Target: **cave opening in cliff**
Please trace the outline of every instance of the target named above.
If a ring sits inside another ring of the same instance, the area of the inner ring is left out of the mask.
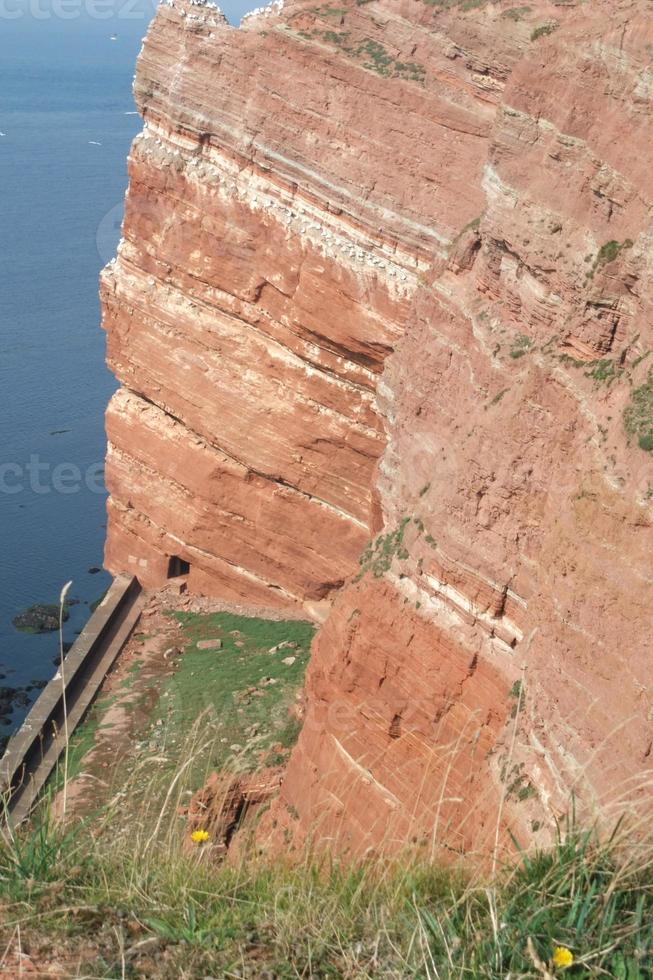
[[[167,577],[170,579],[188,575],[190,571],[190,563],[178,556],[170,556],[168,567],[168,572]]]

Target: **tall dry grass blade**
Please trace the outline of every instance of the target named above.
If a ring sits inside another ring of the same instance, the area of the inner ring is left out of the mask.
[[[149,849],[150,845],[158,836],[165,813],[174,790],[180,780],[182,775],[194,761],[212,745],[213,738],[203,744],[197,751],[184,761],[177,771],[169,786],[164,800],[160,810],[154,830],[146,845],[145,850]]]

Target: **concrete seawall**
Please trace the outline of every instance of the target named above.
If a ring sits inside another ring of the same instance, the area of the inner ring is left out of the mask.
[[[13,823],[19,823],[28,816],[40,792],[66,746],[64,723],[66,713],[69,738],[82,719],[140,616],[143,600],[138,579],[130,576],[117,576],[64,659],[64,683],[59,670],[43,690],[20,727],[10,740],[0,763],[0,790]]]

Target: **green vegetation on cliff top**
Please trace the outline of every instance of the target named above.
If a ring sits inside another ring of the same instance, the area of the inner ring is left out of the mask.
[[[55,826],[44,811],[32,830],[7,836],[0,846],[0,932],[6,969],[27,960],[46,976],[178,980],[198,978],[346,978],[350,980],[465,978],[472,980],[516,978],[615,978],[645,980],[653,969],[653,880],[649,854],[627,858],[618,844],[600,845],[593,835],[570,830],[551,851],[524,855],[516,868],[470,878],[461,873],[409,859],[388,864],[372,858],[363,866],[342,867],[332,860],[306,859],[295,866],[248,853],[235,864],[210,863],[210,843],[184,855],[173,832],[151,841],[152,826],[134,825],[128,837],[113,835],[111,819],[64,828]],[[61,973],[47,971],[54,962]]]
[[[643,980],[653,971],[653,880],[650,844],[642,843],[642,832],[601,843],[595,834],[579,832],[571,823],[550,850],[525,853],[493,875],[473,861],[463,869],[428,861],[419,849],[390,862],[372,856],[363,864],[340,865],[334,858],[307,852],[290,864],[282,853],[269,857],[245,842],[236,860],[219,864],[210,839],[184,851],[184,802],[206,772],[207,763],[248,769],[257,754],[294,740],[298,729],[288,730],[287,708],[303,675],[313,628],[309,623],[256,620],[225,614],[173,613],[183,628],[185,654],[159,687],[136,754],[95,778],[93,812],[52,819],[53,808],[44,800],[28,826],[0,831],[0,977],[34,975],[85,978],[176,980],[207,978],[388,980],[446,978],[570,978],[609,977]],[[102,727],[102,709],[115,704],[139,675],[141,662],[136,659],[125,677],[78,735],[80,757]],[[402,552],[406,518],[392,535],[377,538],[365,561],[372,566]],[[221,644],[203,650],[197,643],[208,639]],[[237,737],[243,746],[225,744]]]

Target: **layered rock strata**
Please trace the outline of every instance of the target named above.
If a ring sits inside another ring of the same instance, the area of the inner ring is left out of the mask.
[[[122,385],[108,412],[109,568],[135,568],[146,584],[160,584],[174,555],[190,565],[190,587],[269,605],[337,597],[314,648],[308,679],[306,721],[277,802],[262,820],[261,835],[288,830],[358,852],[415,840],[432,849],[493,851],[508,829],[524,840],[547,832],[575,794],[582,808],[645,807],[653,736],[650,695],[653,438],[650,133],[653,28],[645,1],[533,4],[382,1],[317,8],[302,2],[269,8],[235,30],[212,8],[176,2],[158,12],[140,59],[135,90],[146,126],[132,153],[123,243],[101,290],[111,364]]]

